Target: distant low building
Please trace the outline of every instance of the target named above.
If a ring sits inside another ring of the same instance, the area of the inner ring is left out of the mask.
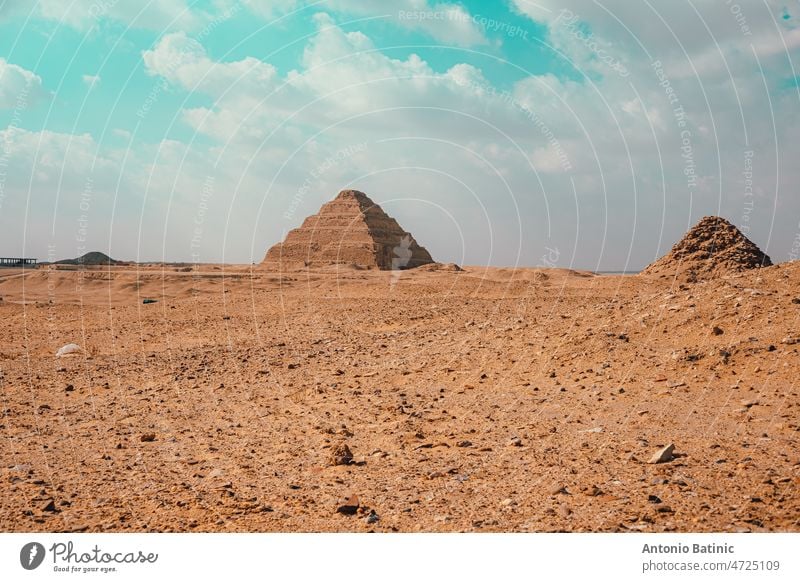
[[[33,267],[37,266],[38,260],[34,258],[16,258],[0,257],[0,267],[17,268]]]

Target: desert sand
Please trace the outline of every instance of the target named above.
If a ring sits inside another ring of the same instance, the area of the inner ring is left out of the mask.
[[[5,531],[791,531],[800,529],[797,365],[800,264],[786,264],[690,284],[659,276],[603,276],[560,270],[466,268],[463,272],[422,268],[400,273],[337,268],[284,275],[245,268],[201,266],[200,270],[107,268],[95,271],[0,272],[0,332],[3,412],[0,457],[0,521]],[[675,456],[666,463],[647,463],[658,450],[673,442]],[[83,347],[81,354],[55,358],[57,349],[71,341]],[[350,494],[359,497],[354,516],[336,511]],[[334,450],[344,443],[353,456],[335,459]]]
[[[430,263],[403,271],[366,267],[389,264],[392,249],[412,265],[426,262],[427,251],[383,212],[364,210],[363,200],[348,193],[294,233],[259,265],[144,266],[109,264],[54,265],[26,271],[0,270],[0,377],[3,413],[0,423],[0,522],[4,531],[304,531],[800,531],[800,400],[796,383],[800,342],[800,263],[775,264],[728,222],[712,217],[704,219],[664,257],[638,276],[604,276],[571,270],[468,267]],[[60,358],[55,353],[68,343],[81,349]]]

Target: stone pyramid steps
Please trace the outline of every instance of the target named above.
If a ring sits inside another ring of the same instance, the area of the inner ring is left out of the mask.
[[[387,270],[411,268],[434,262],[427,250],[417,244],[414,238],[363,193],[355,190],[344,190],[333,200],[323,205],[317,214],[307,217],[300,227],[289,232],[285,240],[269,249],[263,264],[268,267],[291,269],[339,264]]]

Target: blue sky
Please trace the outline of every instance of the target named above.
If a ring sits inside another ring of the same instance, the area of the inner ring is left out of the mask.
[[[741,3],[689,0],[640,2],[576,0],[435,3],[428,0],[233,1],[134,3],[109,0],[42,0],[36,4],[0,1],[0,254],[63,258],[98,249],[122,259],[249,263],[260,261],[268,248],[343,187],[364,189],[440,260],[460,263],[533,266],[556,260],[558,265],[601,270],[638,269],[669,249],[687,228],[705,214],[721,214],[739,226],[777,261],[788,260],[800,231],[797,155],[800,119],[798,2]]]

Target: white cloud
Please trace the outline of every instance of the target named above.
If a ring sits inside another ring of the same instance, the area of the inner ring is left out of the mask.
[[[32,105],[46,94],[42,87],[42,80],[38,75],[19,66],[10,63],[0,56],[0,109],[25,109]]]
[[[542,0],[553,12],[536,20],[551,27],[551,41],[587,75],[564,75],[562,69],[521,79],[505,91],[489,82],[481,69],[467,63],[434,64],[415,54],[393,59],[363,32],[343,30],[327,13],[314,15],[318,33],[309,39],[296,69],[285,74],[253,57],[218,63],[187,33],[169,33],[143,55],[146,71],[195,96],[181,115],[184,122],[204,137],[189,144],[166,139],[151,146],[139,144],[120,170],[122,152],[104,151],[100,160],[112,192],[121,171],[124,199],[154,233],[126,255],[188,259],[192,228],[208,178],[213,178],[213,195],[204,225],[202,260],[261,258],[266,248],[343,186],[365,188],[441,259],[478,263],[512,264],[522,246],[522,264],[536,264],[546,245],[590,268],[603,256],[605,268],[620,268],[630,251],[636,268],[672,244],[691,220],[701,214],[720,213],[740,223],[744,212],[741,178],[746,149],[753,149],[758,198],[753,221],[768,229],[774,201],[780,208],[771,245],[784,246],[800,212],[800,200],[788,194],[800,178],[795,162],[800,123],[796,92],[777,88],[791,68],[771,37],[762,33],[770,19],[747,5],[753,37],[744,37],[723,3],[697,2],[729,63],[730,76],[711,37],[684,8],[650,0],[684,44],[690,60],[647,3],[603,2],[619,15],[651,54],[650,58],[613,17],[593,2]],[[43,165],[30,169],[38,181],[52,176],[65,157],[75,192],[96,144],[78,136],[84,157],[62,147],[71,138],[47,136]],[[651,58],[660,59],[686,112],[698,178],[695,190],[689,191],[673,107],[651,66]],[[565,6],[577,13],[598,44],[587,43],[565,27],[557,28],[554,14]],[[597,57],[598,47],[621,60],[629,73],[626,77]],[[416,198],[439,207],[433,214],[397,201]],[[765,69],[768,93],[749,44],[753,43]],[[123,245],[137,239],[136,224],[124,231]],[[296,196],[300,200],[290,220],[283,216]],[[462,250],[460,234],[450,223],[469,233]],[[368,1],[361,10],[380,10],[379,4]],[[349,148],[356,153],[339,158],[336,153]],[[793,33],[787,28],[783,37],[790,45]],[[778,122],[773,135],[772,113]]]
[[[85,85],[90,89],[94,88],[100,84],[101,78],[99,75],[82,75],[82,79]]]
[[[201,44],[182,32],[166,34],[152,50],[143,51],[143,57],[147,73],[160,76],[189,90],[196,90],[219,96],[234,87],[237,92],[245,92],[254,88],[261,90],[268,86],[275,76],[275,68],[271,65],[251,57],[233,63],[217,63],[208,58]]]
[[[39,0],[37,7],[40,17],[57,21],[64,25],[83,31],[93,28],[106,19],[121,22],[134,28],[155,30],[159,31],[168,29],[177,30],[195,30],[211,20],[211,16],[206,12],[196,10],[184,0],[163,0],[155,1],[147,0],[143,2],[83,0]]]
[[[380,0],[329,0],[325,2],[303,2],[299,0],[252,0],[249,5],[253,11],[265,18],[272,19],[287,15],[295,11],[301,11],[303,18],[312,11],[325,10],[358,17],[379,17],[400,27],[412,30],[419,30],[437,41],[450,45],[463,46],[489,45],[483,25],[479,19],[462,6],[450,3],[431,3],[427,0],[400,0],[390,3]]]

